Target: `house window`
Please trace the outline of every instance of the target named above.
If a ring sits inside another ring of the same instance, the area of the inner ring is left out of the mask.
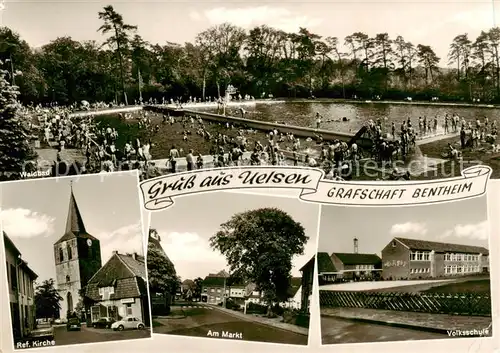
[[[220,293],[221,291],[221,289],[219,287],[217,290],[217,293]]]
[[[72,250],[70,245],[68,243],[67,248],[68,260],[71,260],[72,258]]]
[[[66,282],[69,283],[70,281],[70,277],[68,274],[66,277]]]
[[[128,316],[132,316],[133,314],[132,308],[132,304],[128,303],[130,304],[126,304],[126,315]]]
[[[11,288],[13,291],[17,291],[18,287],[17,274],[16,268],[14,265],[10,264],[10,272]]]
[[[212,288],[211,287],[210,292],[214,293],[216,291],[214,290],[216,289]]]
[[[59,250],[59,261],[62,262],[64,261],[64,257],[63,250],[61,247]]]
[[[393,240],[391,245],[393,246],[391,247],[396,247],[396,242],[397,241]]]

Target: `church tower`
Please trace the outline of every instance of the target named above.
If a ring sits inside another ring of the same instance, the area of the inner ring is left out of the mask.
[[[73,192],[73,187],[71,183],[71,190],[66,225],[64,234],[54,245],[54,251],[56,271],[56,279],[57,289],[63,299],[60,303],[61,307],[60,318],[67,319],[67,314],[73,312],[81,299],[82,299],[80,290],[85,287],[90,278],[102,267],[100,241],[87,232]]]

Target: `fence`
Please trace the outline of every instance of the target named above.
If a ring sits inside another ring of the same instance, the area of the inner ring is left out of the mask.
[[[491,316],[491,299],[490,295],[479,293],[459,293],[455,294],[427,293],[375,292],[331,291],[320,291],[320,306],[332,308],[360,308],[431,313],[438,313],[456,315],[485,316]]]

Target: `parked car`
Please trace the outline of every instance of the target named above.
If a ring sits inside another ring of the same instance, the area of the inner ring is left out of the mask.
[[[81,329],[81,324],[80,319],[76,317],[71,317],[73,318],[69,318],[66,325],[67,331],[70,331],[75,330],[80,331]]]
[[[36,328],[31,332],[30,336],[32,339],[41,340],[53,340],[54,338],[54,330],[52,326],[52,323],[50,319],[38,319],[36,322]]]
[[[111,325],[111,329],[121,331],[127,329],[140,329],[138,330],[144,329],[145,325],[142,321],[135,317],[127,317],[115,322]]]
[[[111,326],[115,321],[114,319],[107,317],[102,317],[97,321],[93,322],[92,325],[95,328],[111,328]]]

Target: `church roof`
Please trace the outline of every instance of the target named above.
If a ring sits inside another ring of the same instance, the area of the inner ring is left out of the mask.
[[[73,188],[71,186],[71,191],[68,210],[66,226],[64,235],[56,242],[56,244],[78,237],[94,240],[98,240],[91,235],[87,233],[84,223],[73,192]]]

